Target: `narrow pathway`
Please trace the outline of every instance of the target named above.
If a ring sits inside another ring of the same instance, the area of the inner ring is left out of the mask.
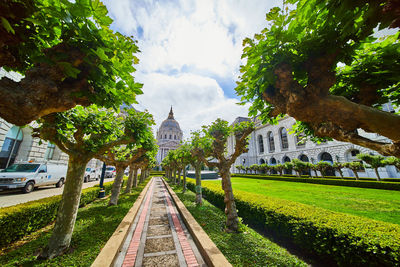
[[[155,177],[147,192],[146,197],[141,206],[124,244],[122,250],[114,265],[118,267],[141,266],[186,266],[190,267],[206,265],[177,211],[175,205],[164,184],[160,177]]]

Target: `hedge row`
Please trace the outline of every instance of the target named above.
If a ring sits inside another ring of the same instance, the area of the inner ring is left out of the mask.
[[[398,266],[400,259],[400,226],[388,223],[332,211],[286,200],[235,190],[235,199],[239,214],[243,218],[262,227],[267,231],[272,232],[279,236],[290,240],[305,252],[333,259],[340,266]],[[207,200],[223,210],[224,206],[223,192],[219,185],[211,182],[203,182],[203,194]],[[194,192],[195,184],[189,179],[188,188]]]
[[[236,174],[232,174],[232,176],[258,176],[283,177],[288,177],[290,178],[295,177],[299,178],[298,176],[291,174],[283,174],[282,176],[278,174],[244,174],[234,173]],[[356,177],[343,177],[343,178],[339,176],[326,176],[324,177],[318,177],[316,178],[328,179],[332,179],[351,180],[356,181]],[[382,181],[389,182],[400,182],[400,178],[381,178]],[[372,181],[377,181],[377,179],[376,178],[366,177],[360,177],[359,180]],[[301,178],[310,178],[315,179],[309,175],[301,175]]]
[[[270,180],[284,181],[291,182],[297,182],[317,184],[331,185],[352,187],[367,188],[377,189],[392,190],[400,191],[400,182],[392,182],[357,180],[341,180],[337,179],[315,178],[288,177],[278,176],[256,175],[244,175],[232,174],[232,177],[245,178],[257,179]]]
[[[45,198],[38,200],[28,202],[9,207],[1,208],[0,211],[0,248],[4,247],[12,242],[17,240],[26,235],[44,227],[56,219],[58,207],[61,200],[61,195],[54,196]],[[89,203],[97,199],[100,189],[98,186],[84,189],[83,188],[80,200],[80,206],[84,206]],[[107,194],[110,192],[113,182],[108,182],[103,185]]]

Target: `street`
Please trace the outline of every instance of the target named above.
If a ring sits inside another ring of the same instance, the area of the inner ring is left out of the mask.
[[[0,208],[5,207],[12,206],[18,204],[40,199],[51,196],[58,195],[62,194],[62,189],[63,191],[64,186],[60,188],[56,188],[53,184],[52,186],[46,186],[35,188],[33,192],[26,194],[22,193],[21,190],[0,191]],[[84,183],[82,188],[86,188],[94,186],[100,182],[98,181],[91,181],[93,182]],[[114,178],[108,178],[103,181],[106,183],[114,180]]]

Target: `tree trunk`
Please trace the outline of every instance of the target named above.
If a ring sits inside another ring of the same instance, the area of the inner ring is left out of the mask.
[[[238,224],[239,222],[235,203],[234,198],[232,187],[229,170],[228,171],[224,170],[221,170],[221,174],[223,182],[224,197],[225,209],[225,213],[227,216],[226,224],[226,228],[227,232],[237,232],[238,230]]]
[[[134,188],[137,188],[138,184],[138,170],[136,167],[134,170],[134,175],[133,173],[134,177],[133,180],[133,184]]]
[[[314,170],[315,174],[315,177],[318,178],[318,175],[317,170]]]
[[[116,177],[113,184],[111,191],[111,196],[108,205],[111,206],[113,205],[117,205],[120,192],[122,183],[123,182],[124,168],[117,166],[116,167]]]
[[[176,171],[177,170],[173,169],[173,184],[176,184]]]
[[[182,193],[185,193],[187,189],[186,180],[186,170],[184,167],[183,172],[183,189]]]
[[[127,193],[131,193],[131,191],[133,184],[134,168],[133,170],[132,165],[129,170],[129,174],[128,178],[127,185],[124,192]]]
[[[195,190],[196,194],[196,199],[195,201],[196,205],[201,206],[202,204],[202,195],[201,178],[201,166],[196,166],[195,168],[196,186]]]
[[[83,178],[86,166],[89,160],[79,155],[69,155],[68,168],[63,192],[53,232],[49,240],[48,244],[41,253],[40,258],[47,258],[51,259],[60,255],[69,247],[74,227],[79,206],[80,199],[83,183]]]
[[[357,170],[352,170],[354,173],[357,181],[358,179],[359,181],[359,178]]]
[[[325,178],[324,171],[322,170],[320,170],[322,178]]]
[[[377,176],[377,181],[381,181],[380,176],[378,170],[378,168],[374,168],[375,172]]]
[[[344,179],[343,173],[341,169],[338,169],[338,171],[342,179]]]
[[[179,168],[178,173],[178,179],[177,184],[180,185],[181,181],[181,171]]]

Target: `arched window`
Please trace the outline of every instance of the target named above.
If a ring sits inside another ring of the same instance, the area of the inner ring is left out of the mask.
[[[323,152],[320,157],[321,159],[321,161],[325,161],[328,162],[333,163],[333,161],[332,157],[329,153],[325,152]]]
[[[303,154],[298,158],[302,161],[305,162],[309,162],[309,160],[307,156]]]
[[[271,158],[270,161],[270,165],[276,165],[276,163],[277,163],[275,158]]]
[[[265,160],[264,159],[260,159],[260,163],[258,164],[265,164]]]
[[[268,143],[269,147],[269,152],[271,153],[275,151],[275,147],[273,134],[270,130],[267,134]]]
[[[258,135],[258,141],[259,149],[259,153],[264,153],[264,148],[263,139],[262,135]]]
[[[170,139],[172,139],[172,135],[170,133],[169,138]]]
[[[287,132],[285,128],[281,128],[280,131],[281,144],[282,150],[284,150],[288,149],[288,139]]]
[[[176,140],[176,135],[174,135],[174,140]]]
[[[285,156],[283,159],[283,163],[288,162],[292,161],[291,160],[288,156]]]
[[[167,135],[166,133],[164,139],[167,139]]]

